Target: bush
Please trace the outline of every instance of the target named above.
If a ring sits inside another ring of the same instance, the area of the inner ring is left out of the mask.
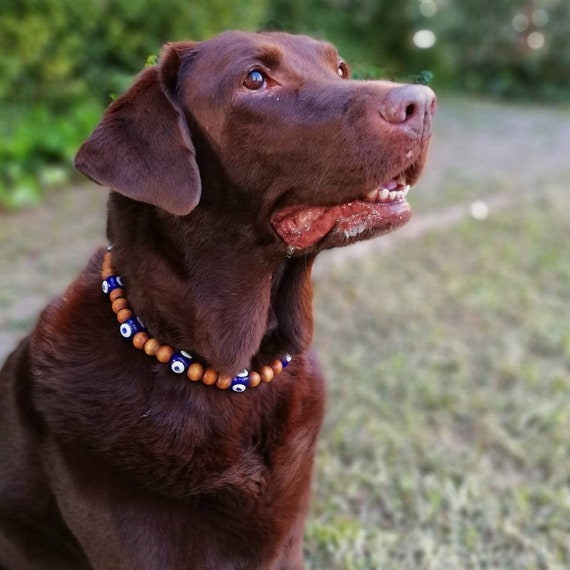
[[[0,174],[0,204],[12,209],[34,204],[41,198],[41,190],[67,182],[71,170],[72,158],[79,144],[89,133],[101,114],[102,106],[97,101],[77,101],[64,112],[59,113],[45,106],[28,107],[13,105],[4,108],[5,114],[2,120],[0,135],[0,163],[2,167]]]
[[[127,87],[135,73],[143,67],[149,55],[158,53],[162,42],[181,39],[202,39],[228,27],[255,28],[263,18],[264,0],[237,0],[230,5],[226,0],[209,0],[207,5],[194,3],[188,0],[170,0],[163,2],[147,0],[3,0],[0,9],[0,99],[3,111],[0,121],[0,207],[16,207],[37,201],[46,186],[63,180],[71,170],[70,161],[76,149],[94,126],[102,111],[112,98]]]
[[[475,0],[453,0],[447,7],[443,7],[430,21],[441,40],[438,48],[447,57],[448,81],[451,86],[459,89],[503,98],[532,99],[546,101],[566,101],[570,84],[570,3],[562,0]]]

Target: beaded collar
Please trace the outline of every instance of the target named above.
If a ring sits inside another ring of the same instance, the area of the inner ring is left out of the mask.
[[[182,350],[176,350],[170,346],[161,344],[156,338],[151,337],[140,318],[135,315],[129,307],[123,282],[113,268],[111,255],[112,245],[104,255],[101,274],[103,293],[109,297],[113,311],[116,315],[121,335],[132,342],[133,346],[162,363],[168,364],[173,373],[184,375],[190,380],[225,390],[230,389],[235,392],[243,392],[248,388],[271,382],[291,362],[292,358],[289,354],[272,362],[271,365],[264,365],[258,371],[244,369],[234,377],[230,375],[222,375],[212,368],[206,366],[188,351]]]

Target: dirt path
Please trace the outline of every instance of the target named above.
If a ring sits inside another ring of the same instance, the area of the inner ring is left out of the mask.
[[[410,223],[396,233],[380,239],[325,253],[318,261],[315,274],[318,279],[330,268],[359,257],[383,251],[399,240],[412,240],[431,230],[443,230],[469,216],[471,203],[483,199],[489,206],[491,215],[514,201],[536,199],[544,192],[570,191],[566,181],[570,179],[570,111],[524,106],[515,107],[460,99],[440,101],[430,161],[422,179],[410,197],[415,213]],[[38,313],[49,299],[61,292],[83,265],[94,248],[105,243],[104,236],[106,192],[98,187],[85,185],[53,193],[41,207],[0,217],[0,361],[32,327]]]
[[[106,192],[97,187],[89,186],[68,188],[54,194],[40,207],[0,217],[0,363],[18,340],[30,330],[38,314],[47,301],[62,291],[81,268],[94,248],[104,242],[104,219]]]

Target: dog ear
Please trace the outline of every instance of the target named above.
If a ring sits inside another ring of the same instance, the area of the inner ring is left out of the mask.
[[[149,203],[177,215],[185,215],[191,212],[199,202],[201,191],[201,182],[193,145],[184,114],[175,97],[178,74],[181,63],[181,55],[191,52],[195,44],[167,44],[163,49],[158,64],[141,72],[130,89],[110,105],[99,124],[85,143],[80,148],[75,158],[75,167],[92,180],[132,199]]]

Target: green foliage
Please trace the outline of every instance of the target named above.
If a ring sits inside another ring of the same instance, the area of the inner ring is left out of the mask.
[[[447,71],[446,75],[450,84],[461,89],[507,98],[527,98],[555,100],[566,100],[570,86],[570,3],[562,0],[502,0],[498,2],[487,0],[453,0],[430,20],[440,39],[438,50],[445,54]]]
[[[570,3],[563,0],[418,0],[398,0],[396,9],[394,0],[274,0],[269,9],[271,24],[299,32],[311,33],[334,40],[346,58],[380,68],[385,78],[422,76],[421,69],[428,69],[435,77],[434,85],[449,87],[507,98],[536,98],[552,100],[566,100],[570,84]],[[413,42],[414,33],[423,29],[435,33],[436,42],[431,49],[418,49]]]
[[[315,35],[334,41],[346,59],[379,67],[384,77],[395,77],[415,73],[420,69],[430,69],[437,64],[437,54],[429,51],[422,51],[415,48],[411,40],[413,34],[422,18],[416,0],[398,0],[396,10],[394,0],[377,0],[373,2],[366,0],[275,0],[269,7],[270,20],[288,30]]]
[[[230,4],[223,0],[210,0],[207,4],[182,0],[159,2],[148,0],[3,0],[0,7],[0,100],[3,111],[0,121],[0,207],[15,207],[37,201],[46,183],[63,177],[52,174],[62,165],[67,172],[71,171],[70,160],[74,152],[96,122],[104,107],[131,82],[133,75],[143,67],[150,54],[157,54],[163,42],[184,39],[202,39],[227,28],[255,29],[263,18],[264,0],[239,0]]]
[[[62,184],[67,181],[73,156],[80,141],[86,137],[99,117],[102,107],[94,102],[86,101],[79,101],[64,112],[58,113],[43,106],[28,107],[12,105],[4,108],[5,113],[0,124],[0,163],[2,167],[0,174],[0,203],[9,208],[16,208],[33,204],[41,198],[40,189]]]

